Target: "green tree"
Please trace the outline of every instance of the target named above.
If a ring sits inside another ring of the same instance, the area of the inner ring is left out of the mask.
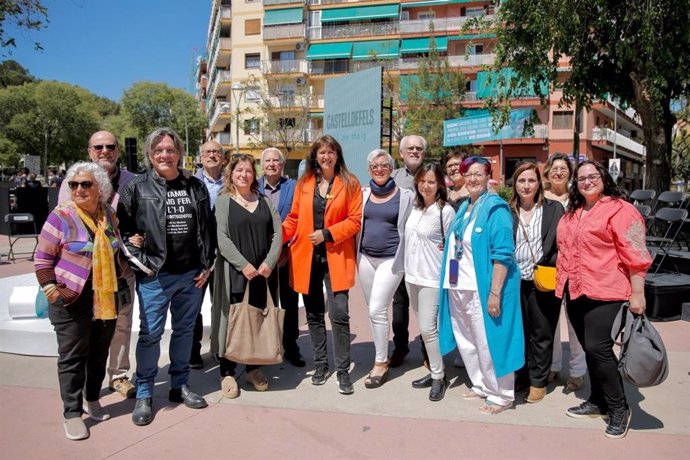
[[[27,69],[26,69],[17,62],[13,60],[7,60],[0,63],[0,88],[4,88],[10,86],[18,86],[35,80],[33,76],[30,75]]]
[[[690,69],[687,58],[690,47],[690,0],[624,0],[620,1],[536,0],[530,2],[514,1],[502,2],[493,23],[488,25],[497,36],[495,68],[512,67],[510,87],[518,87],[520,82],[532,81],[535,87],[547,83],[563,91],[563,103],[587,109],[593,103],[609,95],[634,108],[641,118],[646,147],[646,185],[661,191],[669,189],[671,174],[672,131],[676,120],[671,105],[673,101],[690,93]],[[505,104],[512,96],[508,90],[491,103]],[[566,78],[558,70],[565,65],[569,66]]]
[[[30,31],[37,31],[44,27],[48,21],[47,9],[39,0],[0,0],[0,48],[6,49],[12,47],[16,47],[16,42],[15,37],[8,35],[5,29],[9,23],[10,29],[14,29]],[[43,48],[39,42],[35,42],[34,47],[38,50]]]
[[[46,172],[48,164],[69,163],[83,158],[89,135],[98,129],[101,121],[95,102],[97,98],[82,88],[60,82],[43,81],[0,89],[0,138],[4,138],[11,142],[8,152],[14,147],[14,155],[29,154],[42,156],[42,171]]]
[[[207,123],[205,116],[198,111],[198,103],[192,95],[183,90],[171,87],[164,83],[144,82],[137,82],[125,91],[121,101],[123,114],[136,133],[140,145],[144,145],[145,138],[154,130],[161,127],[169,127],[175,130],[183,140],[188,139],[187,151],[192,155],[196,155],[200,146]]]
[[[400,80],[399,99],[396,104],[403,130],[393,128],[400,134],[418,134],[423,136],[429,145],[427,153],[428,157],[442,158],[449,149],[443,147],[444,121],[451,119],[458,118],[462,110],[461,101],[465,93],[466,80],[459,68],[454,68],[450,66],[446,57],[439,54],[433,37],[430,44],[430,53],[418,60],[419,66],[416,74],[406,75],[401,75]]]
[[[682,180],[690,183],[690,106],[686,106],[686,108],[677,115],[679,121],[673,131],[673,144],[672,167],[672,176],[674,180]]]

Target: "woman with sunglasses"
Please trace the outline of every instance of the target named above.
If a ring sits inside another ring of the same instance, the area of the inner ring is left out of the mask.
[[[117,220],[108,202],[113,190],[107,172],[95,163],[78,162],[67,171],[66,180],[71,191],[71,199],[57,206],[49,215],[41,231],[35,259],[35,274],[49,302],[49,317],[56,333],[58,348],[58,378],[63,407],[65,435],[70,440],[86,439],[90,433],[82,419],[84,399],[89,418],[96,421],[105,421],[111,415],[100,406],[99,397],[106,370],[106,363],[110,344],[115,328],[117,313],[118,276],[125,269],[120,259],[121,242],[117,228]]]
[[[438,286],[444,243],[451,223],[455,216],[455,212],[451,206],[447,205],[447,191],[442,170],[438,164],[425,163],[415,173],[415,187],[416,191],[414,205],[406,222],[404,240],[404,263],[405,281],[411,307],[416,316],[428,358],[430,374],[412,382],[414,388],[430,388],[429,397],[430,401],[441,401],[449,384],[444,371],[444,365],[439,346],[438,321]]]
[[[573,174],[573,166],[568,156],[558,153],[550,156],[544,167],[544,194],[545,198],[561,203],[565,210],[568,204],[568,190]],[[582,387],[587,369],[585,354],[565,310],[564,301],[561,308],[564,312],[568,328],[569,357],[568,370],[568,377],[566,381],[566,390],[575,391]],[[562,368],[562,359],[563,355],[560,331],[560,318],[555,330],[553,354],[549,382],[557,378]]]
[[[473,387],[462,396],[466,399],[483,399],[479,409],[482,413],[497,414],[511,407],[514,401],[514,372],[524,366],[524,343],[520,301],[520,274],[516,263],[511,214],[507,203],[497,195],[488,191],[488,185],[491,174],[491,164],[487,159],[474,156],[463,160],[460,170],[471,198],[461,205],[449,232],[443,260],[441,278],[441,308],[439,318],[441,334],[441,351],[445,354],[458,347]]]
[[[328,305],[328,312],[331,323],[338,392],[348,395],[354,392],[349,372],[350,362],[350,339],[349,290],[355,283],[356,255],[355,238],[361,227],[362,195],[360,182],[346,167],[342,147],[333,136],[325,135],[312,144],[307,159],[305,172],[296,184],[292,208],[283,224],[283,242],[290,242],[290,277],[293,289],[303,294],[315,364],[315,371],[311,378],[312,385],[324,385],[329,374],[323,288],[325,283]]]
[[[385,150],[377,149],[371,152],[367,158],[371,180],[368,186],[363,188],[363,207],[361,231],[358,235],[358,274],[368,308],[375,348],[375,361],[372,369],[364,382],[366,388],[377,388],[387,381],[389,364],[388,355],[389,329],[388,308],[403,277],[404,237],[405,224],[411,210],[414,197],[412,190],[398,188],[391,176],[395,161]]]
[[[563,207],[560,203],[544,198],[540,173],[536,163],[524,162],[517,167],[513,175],[513,193],[509,203],[513,216],[513,231],[516,249],[515,254],[521,277],[520,297],[522,309],[526,355],[526,365],[516,374],[516,387],[529,387],[529,391],[524,400],[529,403],[539,403],[546,394],[554,344],[554,334],[559,317],[561,301],[555,297],[554,292],[542,292],[536,288],[534,278],[536,265],[555,267],[557,255],[556,236],[557,225],[564,213]]]
[[[645,245],[645,222],[633,205],[623,200],[615,183],[601,164],[594,161],[585,161],[575,168],[576,185],[571,187],[567,212],[561,220],[557,230],[558,258],[557,262],[558,280],[556,295],[566,299],[568,314],[578,338],[584,347],[591,384],[590,396],[581,405],[569,408],[566,414],[575,418],[608,417],[605,435],[611,438],[621,438],[626,435],[632,414],[626,399],[611,336],[613,322],[623,303],[628,302],[632,314],[643,314],[646,307],[643,283],[652,259]]]

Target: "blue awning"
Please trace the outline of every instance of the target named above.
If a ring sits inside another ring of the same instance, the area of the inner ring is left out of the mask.
[[[264,20],[264,25],[266,26],[286,24],[303,23],[303,8],[298,8],[278,9],[265,11]]]
[[[353,43],[351,42],[338,42],[336,43],[327,43],[310,45],[306,55],[306,60],[336,59],[343,58],[349,59],[351,55]]]
[[[394,18],[398,18],[399,14],[399,5],[385,5],[361,7],[342,8],[332,9],[326,9],[322,10],[321,19],[321,23],[336,22],[359,21],[366,21],[374,19]]]
[[[381,59],[394,59],[399,57],[399,40],[383,40],[381,41],[373,41],[355,42],[353,46],[353,51],[352,56],[353,60],[367,60],[376,58]]]
[[[430,51],[431,43],[431,37],[422,37],[424,38],[403,39],[399,54],[409,54],[426,53]],[[436,51],[443,52],[447,51],[447,45],[448,37],[433,37],[436,44]]]

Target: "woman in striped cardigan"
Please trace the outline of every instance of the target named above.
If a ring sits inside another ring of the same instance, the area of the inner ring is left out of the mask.
[[[66,176],[72,198],[55,208],[48,217],[41,231],[38,248],[35,257],[35,272],[40,285],[49,302],[49,318],[56,332],[58,347],[58,377],[65,418],[64,428],[68,439],[76,440],[88,437],[89,432],[82,419],[83,407],[82,399],[86,400],[89,418],[100,422],[111,417],[99,404],[99,394],[105,374],[109,346],[114,332],[117,315],[117,275],[122,272],[118,258],[120,247],[116,218],[106,201],[113,191],[107,173],[98,164],[80,162],[71,167]]]

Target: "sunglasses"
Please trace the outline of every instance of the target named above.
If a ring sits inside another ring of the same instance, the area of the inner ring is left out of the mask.
[[[94,184],[92,181],[84,181],[80,182],[76,181],[69,181],[68,184],[69,188],[73,191],[77,190],[80,185],[83,190],[87,190],[91,189]]]
[[[91,148],[97,151],[101,151],[105,149],[106,150],[110,152],[114,151],[117,147],[117,145],[115,144],[101,144],[97,145],[92,145]]]

